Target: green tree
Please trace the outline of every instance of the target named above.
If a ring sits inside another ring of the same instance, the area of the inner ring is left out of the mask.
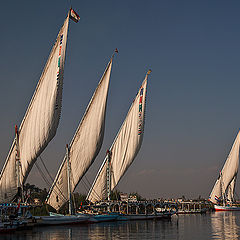
[[[116,189],[113,191],[111,191],[110,195],[110,199],[113,200],[120,200],[120,191]]]

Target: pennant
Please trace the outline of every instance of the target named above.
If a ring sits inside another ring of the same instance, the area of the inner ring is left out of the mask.
[[[219,198],[215,195],[215,200],[219,202],[220,202]]]
[[[71,19],[75,22],[77,23],[80,19],[80,17],[71,7],[69,15],[70,19]]]

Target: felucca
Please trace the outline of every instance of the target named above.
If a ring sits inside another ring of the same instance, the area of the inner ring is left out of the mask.
[[[14,200],[23,198],[23,186],[34,164],[39,156],[44,150],[48,144],[54,137],[58,126],[61,112],[64,68],[68,29],[69,25],[69,18],[73,19],[76,23],[80,18],[71,8],[58,34],[40,78],[37,85],[34,93],[24,117],[19,128],[15,127],[15,137],[0,175],[0,203],[8,203]]]
[[[102,201],[106,199],[110,200],[110,192],[114,190],[118,183],[132,163],[139,151],[142,144],[143,139],[145,116],[147,85],[148,76],[151,71],[150,69],[147,73],[145,78],[133,102],[121,127],[111,146],[107,152],[107,154],[100,168],[89,192],[87,196],[87,200],[91,202]]]
[[[58,211],[67,201],[69,204],[69,215],[73,218],[79,219],[81,218],[86,220],[90,216],[84,215],[74,215],[74,210],[72,206],[72,194],[80,181],[94,161],[100,150],[103,142],[105,123],[105,119],[109,84],[113,59],[115,52],[119,52],[116,49],[109,62],[102,77],[99,82],[97,87],[89,103],[72,140],[69,146],[66,147],[66,153],[64,158],[53,183],[49,191],[46,201],[46,203],[50,205]],[[62,216],[63,220],[67,216]],[[59,217],[54,214],[57,219]]]
[[[216,211],[240,211],[240,207],[236,206],[234,198],[235,187],[239,164],[239,157],[240,135],[240,131],[239,131],[235,140],[233,144],[232,148],[224,165],[214,186],[210,195],[209,199],[214,205],[214,207]]]
[[[106,199],[110,202],[110,194],[114,189],[127,170],[130,166],[137,155],[139,151],[142,144],[143,138],[145,118],[146,97],[147,91],[147,86],[148,76],[152,70],[149,70],[146,75],[136,96],[119,131],[107,153],[105,158],[100,168],[89,192],[87,196],[87,200],[94,203],[95,202],[103,201]],[[112,214],[107,213],[93,216],[93,220],[98,221],[128,220],[125,216],[121,216],[118,214]]]
[[[119,182],[135,159],[141,147],[143,139],[145,119],[147,89],[148,77],[152,70],[149,70],[146,75],[136,96],[119,131],[116,136],[111,146],[107,152],[106,156],[98,172],[86,199],[93,203],[103,203],[103,206],[111,204],[110,194],[116,187]],[[129,220],[152,219],[157,219],[170,218],[174,212],[166,212],[147,214],[147,210],[145,213],[128,214],[116,214],[117,218],[116,220]],[[113,214],[105,213],[106,219],[108,219]],[[103,214],[99,215],[102,219]],[[108,208],[108,212],[110,212],[110,208]],[[127,210],[128,208],[128,202],[127,204]]]

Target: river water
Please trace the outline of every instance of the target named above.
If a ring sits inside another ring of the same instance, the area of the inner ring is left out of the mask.
[[[184,215],[173,216],[171,221],[155,221],[151,220],[133,221],[128,222],[124,221],[104,223],[86,224],[70,226],[35,227],[32,230],[18,231],[12,234],[0,234],[0,240],[21,240],[25,239],[30,240],[57,240],[88,239],[92,240],[109,239],[142,239],[140,240],[149,239],[185,239],[183,240],[224,239],[228,240],[231,239],[240,239],[240,212],[214,212],[216,213]]]

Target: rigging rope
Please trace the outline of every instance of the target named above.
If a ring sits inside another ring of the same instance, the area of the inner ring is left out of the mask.
[[[49,177],[52,181],[53,184],[54,180],[47,168],[41,156],[41,154],[39,157],[41,161],[43,166],[44,166],[44,168],[47,173]]]
[[[93,195],[94,193],[96,198],[97,196],[100,200],[101,198],[98,194],[94,189],[93,187],[92,189]],[[84,177],[85,177],[89,185],[89,188],[91,188],[91,185],[87,177],[86,178],[86,174]],[[84,182],[84,179],[81,180]],[[88,189],[87,192],[89,191]]]
[[[39,165],[38,165],[36,161],[35,164],[41,176],[45,182],[50,188],[51,186],[51,184],[46,177],[43,172]]]
[[[48,179],[46,177],[44,173],[40,167],[37,163],[36,161],[35,164],[38,169],[40,174],[45,182],[49,187],[50,189],[52,185],[52,184],[54,181],[54,180],[51,175],[46,166],[41,156],[39,156],[39,157],[41,161],[43,166],[44,166],[45,170],[52,181],[52,183],[50,183]],[[53,189],[51,190],[57,195],[57,197],[60,192],[60,194],[62,196],[59,196],[63,198],[62,199],[67,201],[67,199],[57,185],[55,185],[57,189],[59,192],[59,193],[57,191]]]

